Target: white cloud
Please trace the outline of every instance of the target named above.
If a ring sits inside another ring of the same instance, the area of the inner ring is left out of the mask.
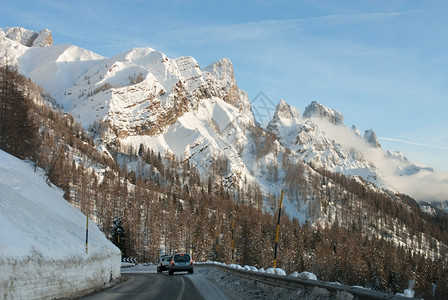
[[[354,149],[362,153],[364,157],[374,164],[380,171],[384,179],[390,186],[389,188],[397,192],[406,194],[417,200],[426,201],[448,201],[448,172],[426,169],[422,169],[414,175],[405,175],[397,173],[397,169],[403,169],[410,166],[409,164],[395,160],[388,159],[385,154],[386,149],[376,148],[372,147],[348,128],[344,126],[336,126],[324,120],[316,118],[312,120],[332,139],[338,142],[346,149]],[[444,150],[448,150],[447,148],[419,143],[406,142],[426,147],[436,147]],[[407,141],[398,140],[402,143]]]
[[[263,39],[282,32],[293,30],[295,34],[306,31],[312,31],[318,29],[326,29],[336,27],[341,25],[394,17],[413,12],[396,12],[392,13],[375,13],[351,15],[331,15],[318,17],[281,20],[274,19],[251,22],[201,27],[193,27],[177,30],[165,31],[156,35],[168,39],[172,39],[179,43],[196,44],[221,44],[251,40]]]
[[[383,137],[379,137],[378,139],[380,140],[384,140],[402,143],[412,145],[420,146],[429,148],[433,148],[437,149],[446,150],[448,151],[448,147],[441,146],[428,144],[410,141],[408,141],[400,139]]]

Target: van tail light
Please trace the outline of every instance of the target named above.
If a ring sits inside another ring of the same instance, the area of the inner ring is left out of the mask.
[[[191,258],[190,263],[190,265],[193,265],[193,260]]]
[[[173,259],[171,262],[172,267],[173,266],[175,266],[175,263]]]

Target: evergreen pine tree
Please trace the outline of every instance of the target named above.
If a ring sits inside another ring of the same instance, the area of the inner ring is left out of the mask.
[[[122,221],[120,216],[115,215],[114,217],[112,231],[112,240],[113,244],[117,246],[120,250],[122,254],[122,256],[125,256],[125,233],[122,225]]]

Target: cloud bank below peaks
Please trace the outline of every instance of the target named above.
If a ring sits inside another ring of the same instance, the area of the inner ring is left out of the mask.
[[[375,166],[387,185],[385,187],[393,191],[403,193],[408,195],[419,201],[444,201],[448,200],[447,192],[448,190],[448,172],[438,171],[426,166],[423,166],[409,161],[402,153],[389,151],[381,148],[375,148],[364,140],[359,134],[343,125],[335,125],[327,121],[320,118],[313,117],[312,121],[318,125],[320,129],[326,133],[329,138],[334,140],[341,144],[345,149],[361,153],[363,157]]]

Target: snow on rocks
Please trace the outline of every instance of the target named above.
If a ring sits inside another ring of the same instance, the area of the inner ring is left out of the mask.
[[[312,101],[310,105],[305,108],[305,112],[303,113],[303,117],[306,118],[318,117],[319,118],[326,119],[333,124],[338,125],[343,125],[343,116],[339,111],[329,108],[317,103],[316,101]]]
[[[268,268],[266,271],[266,273],[272,274],[283,275],[281,276],[286,276],[286,273],[283,269],[279,268]]]
[[[7,299],[47,299],[73,297],[99,288],[111,281],[120,277],[120,269],[121,253],[90,220],[89,224],[89,241],[87,254],[85,241],[86,231],[86,217],[78,210],[65,201],[61,190],[51,187],[45,182],[45,175],[40,171],[34,172],[31,165],[0,150],[0,227],[3,233],[0,244],[0,298]]]
[[[262,268],[259,269],[254,266],[245,265],[244,267],[241,266],[237,264],[232,264],[226,265],[228,264],[218,262],[208,261],[207,264],[215,264],[223,266],[227,266],[234,269],[250,271],[263,273],[274,274],[283,276],[287,276],[287,275],[286,271],[280,268],[270,268],[266,269]],[[317,280],[317,276],[310,272],[305,271],[301,273],[295,272],[288,276],[304,279]]]
[[[413,290],[405,289],[403,293],[397,293],[396,295],[410,298],[414,298],[414,292]]]
[[[317,276],[314,274],[306,271],[301,273],[295,272],[289,275],[291,277],[303,279],[313,280],[317,280]]]
[[[240,270],[241,270],[245,269],[239,265],[235,264],[230,264],[229,267],[232,268]]]
[[[309,291],[302,289],[291,290],[283,287],[278,287],[242,277],[233,274],[217,268],[198,268],[197,273],[204,275],[210,280],[230,291],[235,295],[235,299],[305,299],[318,300],[334,299],[327,290],[318,288]],[[236,269],[246,269],[246,267],[251,268],[250,266],[243,267],[233,264],[231,266]],[[283,269],[276,268],[277,272],[283,273]],[[351,298],[341,298],[339,299],[353,299]],[[224,265],[226,264],[219,263],[219,265]],[[215,264],[214,262],[207,262]],[[262,268],[257,271],[260,272]]]
[[[244,269],[249,271],[258,272],[258,269],[256,267],[252,266],[245,265],[244,268]]]
[[[6,37],[23,45],[29,47],[46,47],[51,46],[53,42],[50,30],[46,29],[42,30],[38,33],[34,32],[34,31],[19,27],[13,27],[9,28],[0,28],[0,30]]]

